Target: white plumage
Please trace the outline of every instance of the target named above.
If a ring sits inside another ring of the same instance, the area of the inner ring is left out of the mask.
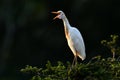
[[[53,19],[59,18],[57,19],[62,19],[63,21],[65,33],[66,38],[69,46],[74,55],[73,63],[74,65],[74,63],[77,64],[77,56],[83,60],[86,58],[85,47],[84,42],[82,36],[80,32],[77,28],[70,26],[69,22],[63,11],[59,11],[55,12],[51,12],[58,15]]]

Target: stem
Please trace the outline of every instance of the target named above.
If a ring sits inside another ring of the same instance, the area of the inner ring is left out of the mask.
[[[115,58],[115,51],[114,47],[111,51],[113,55],[113,61]]]

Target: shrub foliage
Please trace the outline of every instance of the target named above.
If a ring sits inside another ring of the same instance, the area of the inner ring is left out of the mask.
[[[61,63],[63,62],[58,61],[57,64],[58,65],[52,65],[50,61],[48,61],[45,68],[41,68],[33,67],[28,65],[24,68],[20,70],[21,72],[25,73],[30,74],[31,78],[31,80],[120,80],[120,62],[119,57],[117,58],[113,57],[103,58],[101,56],[97,56],[93,58],[87,63],[79,63],[76,65],[72,67],[71,68],[71,64],[72,63],[68,62],[65,64]],[[117,37],[119,36],[113,35],[112,34],[111,41],[103,40],[101,43],[106,46],[111,50],[111,52],[112,54],[114,50],[114,56],[116,52],[118,53],[120,50],[117,46],[116,48],[116,40],[118,40],[114,37],[116,36]],[[116,51],[118,50],[118,52]]]

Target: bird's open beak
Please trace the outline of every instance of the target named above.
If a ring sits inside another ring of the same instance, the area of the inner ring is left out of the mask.
[[[51,13],[56,14],[58,15],[52,19],[54,20],[60,17],[59,13],[60,14],[59,12],[53,12],[55,11],[51,12]]]

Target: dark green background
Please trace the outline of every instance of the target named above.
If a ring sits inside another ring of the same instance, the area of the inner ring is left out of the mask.
[[[19,72],[20,69],[25,67],[25,65],[30,65],[40,67],[44,67],[45,64],[49,59],[53,64],[59,61],[65,62],[68,61],[72,62],[73,56],[73,55],[67,44],[66,37],[65,39],[63,24],[61,20],[55,20],[54,22],[53,17],[56,15],[51,14],[51,11],[63,10],[69,20],[71,25],[76,27],[79,29],[83,36],[85,43],[87,56],[85,61],[88,61],[94,56],[98,55],[107,56],[103,53],[107,51],[100,43],[101,40],[106,39],[108,38],[110,34],[118,34],[119,36],[120,16],[120,1],[118,0],[0,0],[0,80],[22,80],[26,78]]]

